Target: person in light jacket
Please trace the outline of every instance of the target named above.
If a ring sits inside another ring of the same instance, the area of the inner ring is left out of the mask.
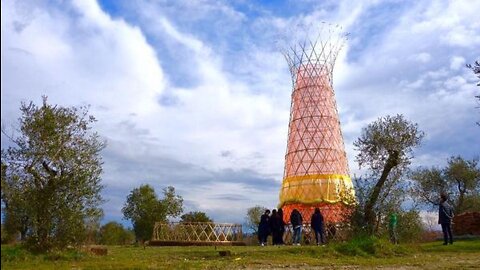
[[[292,225],[293,231],[293,245],[300,245],[301,238],[302,232],[303,221],[302,217],[300,213],[297,209],[294,209],[291,214],[290,217],[290,221]]]

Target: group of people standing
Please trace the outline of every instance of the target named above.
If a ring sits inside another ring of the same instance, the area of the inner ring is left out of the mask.
[[[280,207],[278,210],[273,209],[270,215],[270,210],[267,209],[260,219],[260,222],[258,228],[258,237],[259,243],[263,246],[267,244],[267,239],[269,235],[272,235],[272,245],[284,245],[283,236],[285,232],[285,224],[283,217],[283,211]],[[316,207],[310,221],[311,227],[315,235],[317,245],[323,244],[325,243],[324,230],[324,218],[319,208]],[[292,225],[293,233],[292,241],[294,245],[300,245],[303,227],[303,219],[301,213],[296,209],[294,209],[290,215],[290,224]]]
[[[259,243],[263,246],[267,244],[267,239],[269,235],[272,235],[272,245],[284,245],[283,236],[285,229],[285,223],[283,219],[283,211],[280,207],[277,212],[277,210],[273,209],[270,215],[270,210],[267,209],[261,217],[260,222],[258,228],[258,237]]]
[[[286,224],[283,217],[283,211],[280,207],[277,212],[274,208],[271,213],[268,208],[261,217],[258,229],[258,239],[261,246],[266,245],[268,236],[272,234],[272,245],[284,245],[283,236],[285,232]],[[444,245],[453,244],[453,240],[451,226],[454,214],[453,213],[453,208],[447,202],[448,198],[446,194],[442,193],[440,197],[439,208],[439,219],[438,223],[441,224],[444,240]],[[319,208],[316,207],[310,221],[311,228],[314,233],[317,245],[322,245],[325,243],[324,226],[324,218]],[[293,245],[300,245],[302,236],[303,220],[301,213],[297,209],[293,209],[290,215],[290,223],[292,227],[293,233],[292,241]],[[389,229],[391,242],[398,245],[397,222],[397,215],[393,212],[389,218]]]

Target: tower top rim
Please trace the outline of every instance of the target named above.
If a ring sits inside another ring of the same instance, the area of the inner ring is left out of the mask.
[[[308,67],[317,67],[327,72],[331,78],[337,56],[345,44],[348,39],[349,33],[344,31],[342,25],[322,22],[318,24],[299,24],[286,31],[284,37],[280,39],[277,45],[280,51],[284,56],[288,64],[292,78],[294,81],[299,71]]]
[[[341,25],[322,22],[319,24],[298,24],[294,26],[289,30],[285,31],[284,36],[280,38],[277,45],[279,50],[285,57],[290,64],[297,65],[309,60],[311,64],[313,59],[319,59],[335,61],[336,56],[343,47],[348,39],[349,33],[344,31]],[[298,60],[293,62],[289,60]]]

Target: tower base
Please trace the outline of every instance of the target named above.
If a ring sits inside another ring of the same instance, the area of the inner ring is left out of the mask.
[[[283,219],[286,224],[290,223],[290,215],[293,209],[297,209],[301,214],[303,219],[303,223],[310,223],[312,214],[313,215],[315,208],[319,208],[324,218],[324,224],[336,224],[345,221],[347,217],[351,211],[351,207],[342,203],[336,203],[334,204],[322,202],[323,203],[309,204],[293,203],[289,204],[285,204],[282,206],[283,214]]]

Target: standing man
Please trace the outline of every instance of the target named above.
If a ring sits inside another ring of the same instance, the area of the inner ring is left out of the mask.
[[[267,239],[269,232],[269,218],[270,210],[267,209],[263,215],[261,217],[260,222],[258,228],[258,239],[261,246],[265,246],[267,243]]]
[[[315,233],[315,237],[317,245],[324,245],[325,241],[324,240],[324,219],[322,214],[321,213],[319,208],[315,208],[314,213],[311,218],[311,227]]]
[[[277,210],[273,209],[270,218],[269,223],[270,231],[272,235],[272,243],[273,245],[277,245],[281,243],[279,243],[280,225],[280,222]]]
[[[291,214],[290,217],[290,221],[292,225],[293,231],[293,245],[300,245],[302,231],[302,227],[303,221],[302,217],[300,213],[297,209],[294,209]]]
[[[389,227],[390,239],[393,244],[398,244],[397,224],[397,217],[396,213],[391,213],[389,219]]]
[[[438,223],[441,224],[443,234],[444,238],[444,242],[443,245],[447,245],[448,243],[453,244],[453,239],[451,229],[451,225],[453,217],[454,216],[452,207],[447,201],[448,197],[445,193],[441,193],[440,197],[439,210],[439,219]]]

